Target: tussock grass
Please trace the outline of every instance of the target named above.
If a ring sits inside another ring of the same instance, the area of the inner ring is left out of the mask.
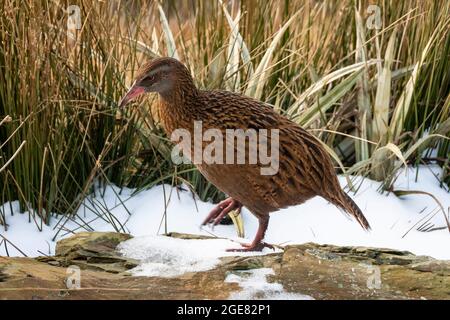
[[[0,19],[0,176],[3,183],[0,192],[0,203],[19,199],[21,208],[39,228],[49,223],[52,213],[63,214],[63,219],[73,219],[88,193],[101,191],[105,184],[144,188],[165,182],[175,184],[185,183],[203,199],[219,200],[223,196],[191,166],[174,166],[170,160],[170,144],[160,129],[153,96],[121,114],[116,103],[125,91],[139,65],[155,56],[166,55],[177,57],[188,65],[200,87],[210,89],[222,88],[241,92],[272,104],[277,111],[286,115],[318,136],[326,145],[342,171],[351,174],[362,174],[383,182],[385,190],[390,190],[399,168],[406,163],[438,162],[444,169],[443,183],[449,183],[450,85],[450,3],[443,1],[264,1],[256,0],[234,1],[164,1],[160,4],[148,1],[31,1],[5,0]],[[68,5],[79,5],[81,17],[80,29],[67,32]],[[377,4],[381,10],[380,29],[367,28],[368,4]],[[93,203],[90,209],[122,231],[109,210]],[[7,219],[0,209],[0,222],[6,229]],[[434,147],[434,155],[426,151]]]

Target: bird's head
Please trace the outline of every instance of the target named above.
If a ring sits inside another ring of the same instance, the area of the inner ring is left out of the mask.
[[[179,83],[188,81],[193,84],[192,78],[189,72],[183,64],[174,58],[165,57],[154,59],[142,66],[139,70],[135,79],[134,83],[119,103],[119,107],[123,107],[137,97],[145,93],[152,92],[160,93],[163,97],[169,97],[175,94],[178,88]]]

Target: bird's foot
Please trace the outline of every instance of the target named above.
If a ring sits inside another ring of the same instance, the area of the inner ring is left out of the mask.
[[[230,252],[243,252],[262,251],[265,247],[275,250],[275,248],[273,245],[263,242],[256,242],[258,243],[253,242],[249,244],[247,244],[241,243],[242,248],[234,248],[228,249],[225,251]]]
[[[234,210],[238,211],[239,212],[242,206],[242,204],[236,200],[235,200],[231,198],[227,198],[219,203],[208,215],[204,221],[203,220],[202,225],[211,224],[215,226],[220,223],[221,220],[230,212]]]

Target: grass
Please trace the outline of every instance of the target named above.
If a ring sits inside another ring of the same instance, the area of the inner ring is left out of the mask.
[[[450,3],[429,1],[258,1],[164,1],[160,4],[146,1],[70,1],[80,8],[80,29],[67,30],[69,2],[54,0],[21,1],[5,0],[0,20],[0,175],[3,185],[0,191],[0,203],[19,199],[21,210],[26,211],[39,229],[53,219],[74,218],[88,193],[99,192],[108,183],[142,189],[164,182],[172,184],[186,183],[204,200],[218,200],[224,197],[191,166],[174,166],[170,160],[170,144],[160,127],[152,106],[156,100],[152,97],[121,113],[116,104],[132,80],[134,72],[144,62],[160,54],[177,57],[189,66],[199,87],[211,89],[223,88],[244,93],[272,104],[277,111],[289,117],[315,134],[323,141],[343,173],[364,175],[382,182],[385,190],[390,190],[402,165],[436,162],[444,168],[443,183],[450,184],[449,162],[450,152]],[[380,7],[380,28],[370,29],[367,25],[369,3]],[[7,218],[0,209],[0,223],[7,229]],[[104,207],[98,214],[105,219],[112,214]]]

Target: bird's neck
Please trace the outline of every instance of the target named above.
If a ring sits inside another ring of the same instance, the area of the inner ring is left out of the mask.
[[[198,95],[199,91],[193,83],[188,82],[184,84],[182,83],[178,83],[174,84],[171,88],[165,91],[159,93],[162,100],[167,104],[175,106],[179,106],[188,104],[196,99]]]
[[[192,80],[180,81],[175,84],[170,91],[164,92],[160,92],[160,105],[159,109],[160,119],[168,135],[169,135],[176,129],[183,128],[188,129],[195,119],[195,115],[197,114],[198,104],[199,106],[198,100],[200,92],[195,86]]]

